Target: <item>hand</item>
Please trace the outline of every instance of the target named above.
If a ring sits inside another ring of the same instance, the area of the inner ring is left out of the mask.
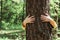
[[[26,29],[26,24],[29,23],[34,23],[35,19],[34,16],[28,17],[31,15],[28,15],[25,19],[22,24],[23,25],[23,29]]]
[[[40,17],[43,23],[44,22],[51,22],[49,21],[53,19],[51,18],[47,13],[45,17],[45,15],[41,15],[41,17]]]
[[[34,16],[28,17],[31,15],[28,15],[23,22],[26,24],[27,23],[34,23],[35,19]]]

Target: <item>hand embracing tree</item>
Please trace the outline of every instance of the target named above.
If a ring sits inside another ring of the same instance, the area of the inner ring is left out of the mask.
[[[43,22],[42,21],[40,17],[43,16],[44,17],[48,16],[46,14],[50,15],[49,14],[49,0],[26,0],[26,11],[27,15],[30,15],[30,17],[33,16],[35,17],[34,23],[28,23],[26,26],[26,40],[52,40],[51,38],[52,28],[52,24],[51,26],[49,22]],[[43,21],[44,19],[46,21],[46,20],[49,16],[45,19],[43,17]],[[45,15],[46,16],[44,16],[44,15]]]

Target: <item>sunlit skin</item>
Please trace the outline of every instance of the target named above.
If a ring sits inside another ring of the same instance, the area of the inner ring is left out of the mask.
[[[57,26],[56,22],[55,22],[47,13],[45,17],[45,15],[41,15],[40,20],[41,18],[42,22],[48,22],[53,26],[54,30]],[[28,17],[31,15],[28,15],[25,19],[22,24],[23,24],[23,29],[27,28],[26,27],[26,24],[29,23],[34,23],[35,19],[35,17],[34,16]]]

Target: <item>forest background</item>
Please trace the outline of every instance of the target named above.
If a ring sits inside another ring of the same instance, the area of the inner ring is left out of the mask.
[[[2,33],[2,35],[0,36],[0,39],[2,39],[2,40],[16,39],[17,40],[17,39],[19,40],[20,39],[20,40],[24,40],[27,39],[25,37],[27,37],[25,36],[25,31],[22,29],[22,23],[26,16],[26,0],[0,0],[0,9],[2,9],[2,10],[0,10],[0,18],[1,18],[1,23],[0,23],[0,30],[6,30],[6,31],[4,31],[5,33]],[[58,27],[60,31],[60,21],[59,20],[60,20],[60,0],[50,0],[50,11],[49,11],[52,18],[56,21],[56,23],[58,24]],[[18,32],[13,32],[14,30],[17,30]],[[12,30],[12,33],[10,32]],[[13,36],[13,37],[10,37]],[[5,34],[6,33],[6,35]],[[9,32],[8,31],[9,31]],[[4,35],[4,36],[3,35]],[[9,36],[9,37],[8,37]]]

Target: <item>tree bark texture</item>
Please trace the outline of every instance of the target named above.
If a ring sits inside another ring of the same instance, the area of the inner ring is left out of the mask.
[[[31,24],[27,24],[26,33],[26,40],[52,40],[51,37],[51,32],[52,28],[50,24],[48,23],[43,23],[41,19],[40,18],[41,15],[45,15],[45,13],[48,13],[49,15],[49,0],[26,0],[26,11],[27,15],[34,16],[35,16],[35,22]]]

